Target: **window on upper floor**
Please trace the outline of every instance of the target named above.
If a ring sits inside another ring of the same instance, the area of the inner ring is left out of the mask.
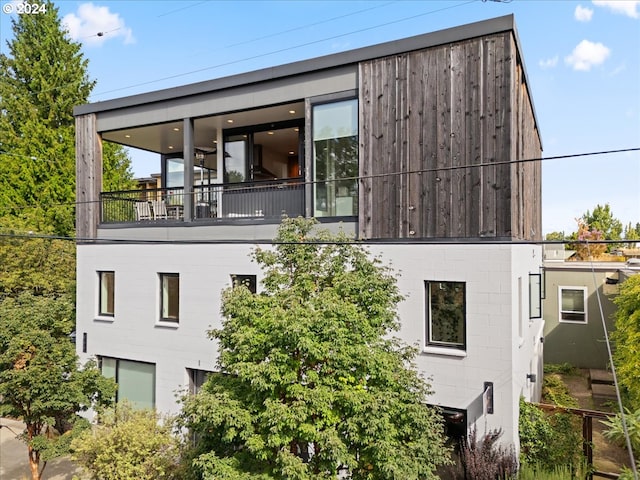
[[[179,274],[175,273],[160,273],[160,321],[178,323],[179,319]]]
[[[116,402],[127,400],[136,408],[155,408],[155,379],[156,371],[155,364],[108,357],[99,357],[98,359],[102,374],[108,378],[112,378],[117,382]]]
[[[587,313],[586,309],[587,303],[587,287],[559,286],[559,292],[558,296],[559,300],[559,321],[562,322],[587,324]]]
[[[425,281],[426,305],[426,346],[432,346],[450,348],[462,350],[466,349],[466,287],[464,282],[438,281]]]
[[[232,284],[234,288],[240,285],[246,286],[250,291],[251,293],[255,294],[257,290],[257,282],[256,275],[248,275],[232,274],[231,277]]]
[[[112,271],[98,271],[99,290],[98,311],[98,315],[112,317],[114,316],[114,303],[115,293],[114,289],[115,283],[115,273]]]
[[[313,134],[313,163],[314,217],[357,216],[358,184],[358,103],[357,98],[330,103],[317,104],[313,106],[312,126]]]

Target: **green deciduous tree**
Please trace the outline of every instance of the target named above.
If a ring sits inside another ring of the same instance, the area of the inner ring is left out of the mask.
[[[69,235],[74,231],[75,173],[75,141],[73,107],[86,102],[95,82],[89,79],[87,72],[88,62],[80,50],[80,44],[70,40],[62,27],[57,8],[48,0],[45,12],[35,15],[21,15],[12,19],[13,39],[7,42],[9,55],[0,54],[0,219],[7,216],[25,219],[33,231]],[[120,147],[112,146],[105,148],[105,184],[130,186],[131,176],[128,157]]]
[[[614,362],[618,376],[619,383],[624,389],[627,406],[634,411],[640,410],[640,355],[638,349],[640,342],[640,275],[633,275],[620,285],[619,295],[613,300],[617,307],[616,314],[615,330],[612,334],[612,339],[615,345]]]
[[[165,480],[179,478],[177,470],[179,463],[180,444],[177,437],[172,434],[172,424],[170,420],[161,418],[154,410],[135,410],[125,403],[119,403],[117,407],[109,410],[100,415],[100,423],[90,430],[86,430],[71,443],[73,458],[91,474],[93,478],[103,480]]]
[[[14,228],[4,225],[0,229],[0,274],[0,298],[7,296],[16,296],[23,292],[30,292],[36,295],[73,295],[75,286],[75,245],[74,241],[43,238],[38,238],[28,233],[28,226],[13,219]]]
[[[39,480],[49,458],[63,454],[76,430],[70,427],[76,423],[77,413],[94,405],[108,404],[115,393],[115,386],[112,380],[102,377],[94,362],[90,362],[80,369],[74,345],[69,336],[75,327],[73,302],[64,299],[45,296],[36,296],[26,293],[15,298],[9,297],[0,302],[0,412],[0,416],[8,416],[23,420],[26,428],[22,439],[27,443],[29,462],[33,480]]]
[[[449,457],[444,445],[443,426],[437,411],[425,404],[431,388],[411,364],[415,351],[391,336],[399,327],[395,306],[402,299],[391,271],[343,235],[334,237],[325,232],[313,233],[314,221],[297,219],[283,221],[273,250],[256,249],[253,256],[264,272],[263,291],[254,295],[241,284],[223,292],[223,326],[208,333],[218,342],[220,373],[211,375],[198,395],[184,397],[183,421],[199,438],[194,464],[202,477],[221,479],[307,479],[336,478],[341,470],[353,479],[433,479],[436,466],[447,462]]]

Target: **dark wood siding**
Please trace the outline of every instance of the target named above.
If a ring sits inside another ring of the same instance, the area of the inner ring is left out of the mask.
[[[360,122],[360,234],[362,238],[497,238],[538,239],[540,234],[540,163],[507,164],[509,160],[540,157],[540,143],[527,88],[512,33],[506,32],[489,36],[373,60],[361,63],[359,68]]]
[[[80,243],[86,239],[94,239],[97,235],[97,228],[100,218],[100,205],[99,201],[102,184],[102,146],[100,138],[96,131],[96,114],[87,114],[76,117],[76,235]]]

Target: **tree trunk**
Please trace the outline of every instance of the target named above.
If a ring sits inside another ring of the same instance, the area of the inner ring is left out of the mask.
[[[29,463],[30,470],[31,472],[32,480],[41,480],[41,473],[39,470],[39,460],[40,454],[36,451],[29,445],[28,447]]]

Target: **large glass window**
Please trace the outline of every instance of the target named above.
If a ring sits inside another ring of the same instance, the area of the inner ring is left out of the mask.
[[[112,358],[106,357],[102,357],[100,361],[102,373],[106,378],[114,378],[117,384],[116,401],[128,400],[135,408],[155,408],[155,364]]]
[[[357,212],[358,141],[358,104],[356,99],[325,104],[318,104],[313,107],[313,127],[314,213],[315,217],[332,216],[355,216]]]
[[[177,323],[179,320],[179,274],[171,273],[160,273],[161,303],[160,308],[161,316],[160,321],[173,322]]]
[[[248,152],[249,144],[247,135],[235,135],[227,138],[225,142],[224,179],[224,183],[234,183],[247,181],[248,177],[247,173],[248,169]]]
[[[425,286],[427,302],[426,308],[427,326],[427,336],[426,341],[427,345],[438,346],[461,349],[465,349],[466,325],[465,282],[450,282],[426,281]]]
[[[99,309],[98,314],[101,316],[114,316],[114,287],[115,273],[112,271],[104,271],[98,272],[99,282]]]
[[[181,158],[166,158],[166,169],[165,173],[166,177],[166,188],[179,187],[184,187],[184,160]]]
[[[584,287],[561,287],[559,289],[559,298],[560,308],[559,317],[561,322],[586,323],[587,321],[587,315],[586,308],[587,302],[586,298],[587,294],[587,289]]]

